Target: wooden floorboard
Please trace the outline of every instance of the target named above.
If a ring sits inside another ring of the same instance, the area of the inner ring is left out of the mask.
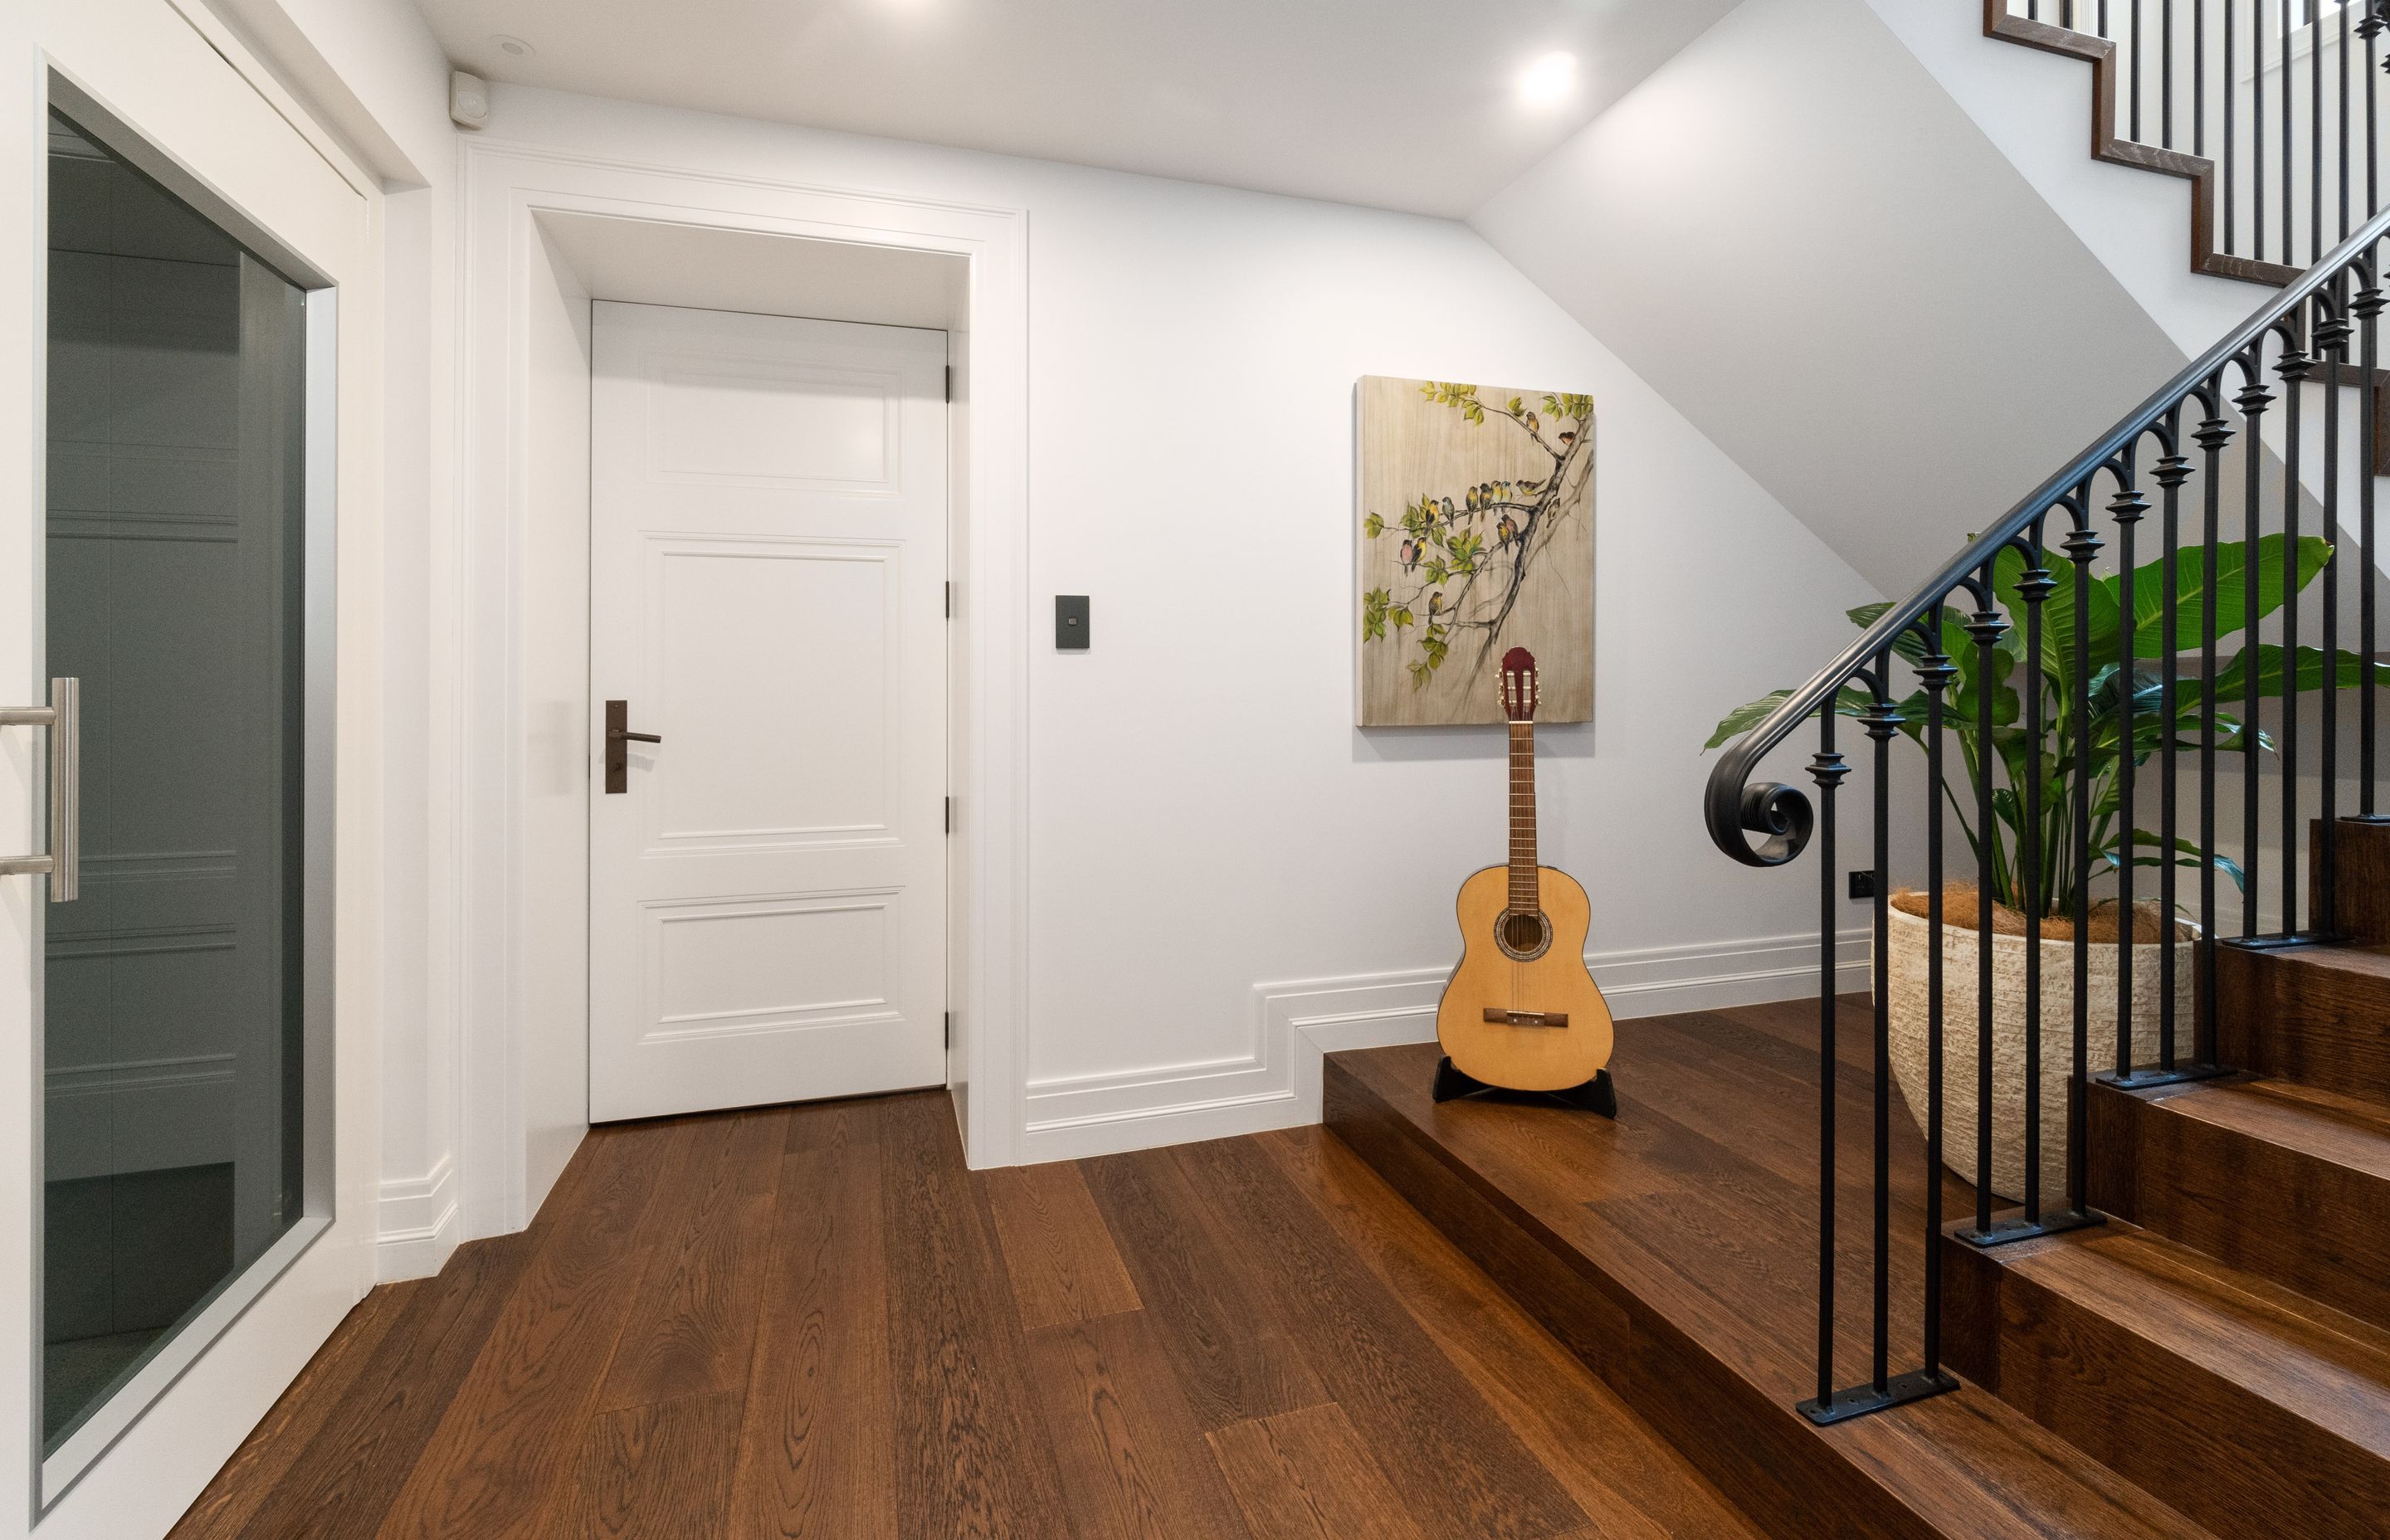
[[[947,1540],[957,1534],[1092,1540],[1276,1540],[1282,1535],[1433,1540],[1748,1540],[1756,1531],[1687,1461],[1343,1145],[1313,1129],[1009,1172],[969,1173],[945,1095],[920,1094],[603,1127],[585,1141],[529,1232],[461,1247],[441,1277],[374,1291],[175,1529],[173,1540],[679,1536],[752,1540]]]
[[[245,1534],[272,1534],[277,1531],[260,1521],[270,1499],[304,1484],[299,1463],[302,1454],[348,1404],[336,1389],[362,1380],[366,1364],[414,1300],[434,1286],[426,1279],[375,1290],[350,1315],[287,1391],[204,1495],[184,1518],[177,1533],[190,1540],[231,1540]]]
[[[895,1540],[893,1380],[889,1369],[886,1273],[878,1146],[866,1141],[808,1149],[783,1158],[756,1348],[737,1455],[729,1535],[740,1540]]]

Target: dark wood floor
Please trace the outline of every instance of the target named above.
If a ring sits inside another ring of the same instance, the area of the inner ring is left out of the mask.
[[[594,1131],[527,1233],[463,1247],[439,1278],[380,1288],[363,1303],[173,1532],[174,1537],[761,1537],[1137,1536],[1442,1540],[1756,1535],[1746,1521],[1584,1366],[1544,1333],[1339,1141],[1315,1129],[1012,1171],[968,1174],[943,1093],[616,1126]]]

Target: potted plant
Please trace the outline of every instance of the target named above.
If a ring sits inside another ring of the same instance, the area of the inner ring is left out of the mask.
[[[2027,677],[2024,555],[2010,546],[1995,560],[1993,592],[2006,625],[1985,667],[1961,611],[1942,610],[1940,649],[1956,672],[1945,687],[1946,774],[1941,791],[1965,837],[1969,870],[1987,856],[1994,907],[1994,1190],[2012,1200],[2023,1195],[2025,1034],[2039,1031],[2044,1181],[2063,1180],[2066,1090],[2073,1060],[2075,918],[2079,891],[2122,866],[2214,866],[2239,885],[2241,868],[2225,855],[2127,825],[2121,805],[2121,768],[2207,742],[2209,693],[2214,693],[2213,742],[2218,752],[2273,749],[2268,735],[2226,710],[2243,701],[2252,667],[2260,698],[2281,698],[2286,683],[2282,648],[2242,643],[2211,681],[2182,671],[2169,719],[2162,720],[2163,602],[2168,579],[2163,560],[2134,571],[2134,668],[2120,666],[2122,576],[2092,577],[2080,616],[2072,567],[2053,558],[2054,586],[2040,605],[2043,645],[2037,676]],[[2321,538],[2300,539],[2293,570],[2284,536],[2258,540],[2253,570],[2245,542],[2216,546],[2212,572],[2204,548],[2178,551],[2172,582],[2177,641],[2193,670],[2211,607],[2219,639],[2247,629],[2252,584],[2261,619],[2321,572],[2333,548]],[[1925,894],[1902,892],[1889,905],[1887,1011],[1895,1079],[1921,1124],[1926,1097],[1931,932]],[[1945,887],[1943,953],[1945,1092],[1950,1108],[1975,1106],[1979,894],[1972,882]],[[2132,917],[2132,1028],[2137,1063],[2157,1058],[2164,927],[2191,928],[2142,903]],[[2112,898],[2087,906],[2093,943],[2086,983],[2096,1042],[2113,1042],[2125,918]],[[1977,1139],[1972,1115],[1946,1118],[1944,1161],[1973,1182]],[[1704,746],[1713,751],[1749,731],[1792,692],[1780,689],[1729,712]],[[2025,916],[2040,917],[2039,1023],[2024,1020]],[[2297,647],[2288,675],[2292,690],[2323,687],[2326,660],[2317,648]],[[1895,703],[1900,733],[1921,744],[1926,725],[1926,693],[1919,687]],[[2191,1010],[2193,948],[2174,948],[2177,1014]],[[2075,863],[2077,788],[2088,783],[2089,869]],[[2088,715],[2076,722],[2076,628],[2088,630]],[[2364,676],[2358,656],[2335,648],[2331,671],[2334,687],[2355,687]],[[1874,701],[1858,687],[1844,687],[1834,706],[1845,717],[1871,715]],[[1990,827],[1977,828],[1976,776],[1996,776]],[[1924,639],[1911,627],[1894,648],[1913,668],[1927,660]],[[2041,733],[2028,733],[2025,689],[2039,692]],[[1864,629],[1891,607],[1880,602],[1847,612]],[[1981,730],[1982,690],[1991,691],[1991,732]],[[2038,818],[2030,818],[2026,789],[2039,779]]]

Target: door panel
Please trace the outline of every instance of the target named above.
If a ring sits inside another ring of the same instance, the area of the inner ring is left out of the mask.
[[[944,930],[944,334],[925,331],[602,302],[593,307],[592,774],[603,784],[605,700],[628,700],[628,726],[662,741],[628,743],[626,789],[593,795],[591,823],[591,1117],[598,1121],[892,1089],[942,1081]]]
[[[0,1146],[0,1536],[142,1540],[162,1534],[361,1293],[371,1274],[371,1081],[370,954],[345,983],[349,1046],[333,1071],[334,494],[353,552],[378,549],[368,459],[332,447],[372,443],[375,195],[201,8],[161,0],[40,0],[0,9],[0,46],[25,65],[1,83],[0,225],[40,237],[0,252],[0,342],[32,366],[0,383],[0,478],[32,494],[0,502],[1,708],[42,706],[53,675],[82,681],[80,816],[48,816],[44,782],[68,783],[57,725],[0,725],[0,857],[56,853],[66,830],[82,829],[81,897],[52,874],[0,876],[0,1119],[28,1135]],[[376,712],[371,672],[340,705],[368,723]],[[358,799],[348,805],[368,833],[379,815]]]
[[[675,750],[673,772],[651,781],[656,844],[779,842],[886,829],[892,815],[888,773],[897,716],[893,623],[903,597],[898,547],[862,549],[759,541],[707,541],[649,537],[649,550],[660,654],[655,683],[672,682],[670,693],[650,693],[664,738]],[[840,668],[756,670],[752,661],[788,649],[788,617],[801,615],[841,641]]]

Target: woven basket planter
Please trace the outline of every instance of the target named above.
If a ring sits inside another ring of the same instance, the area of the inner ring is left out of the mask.
[[[1993,1191],[2003,1198],[2022,1202],[2024,1188],[2025,982],[2027,943],[2023,936],[1997,933],[1993,936]],[[1965,1181],[1976,1180],[1978,931],[1946,923],[1943,929],[1944,1162]],[[2074,942],[2040,941],[2040,1007],[2041,1192],[2053,1208],[2063,1193],[2067,1168],[2067,1086],[2073,1065],[2075,974]],[[1921,1131],[1927,1112],[1930,1044],[1929,965],[1933,929],[1925,918],[1893,908],[1889,911],[1888,995],[1890,1054],[1895,1080]],[[2089,1066],[2094,1075],[2114,1065],[2120,948],[2113,942],[2094,942],[2088,951]],[[2132,945],[2134,1062],[2155,1063],[2159,1055],[2161,943]],[[2178,939],[2174,956],[2178,1043],[2186,1046],[2192,1007],[2195,947]]]

